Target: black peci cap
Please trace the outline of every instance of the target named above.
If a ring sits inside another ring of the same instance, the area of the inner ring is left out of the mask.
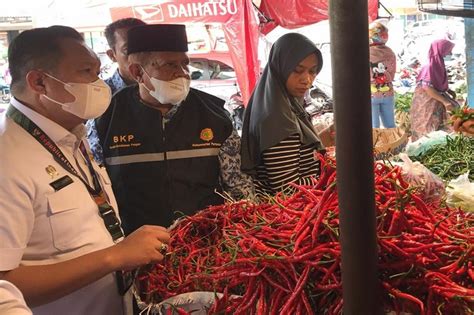
[[[145,25],[134,27],[128,30],[127,35],[127,49],[128,55],[135,53],[142,52],[164,51],[179,52],[188,52],[188,46],[185,25],[165,24],[156,24],[154,25]]]

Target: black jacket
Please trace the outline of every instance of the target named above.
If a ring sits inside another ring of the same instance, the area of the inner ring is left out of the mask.
[[[232,132],[232,124],[225,112],[222,100],[208,94],[192,89],[186,99],[180,106],[170,121],[164,124],[161,112],[143,104],[138,98],[138,86],[131,86],[123,89],[113,96],[111,105],[103,115],[96,120],[96,127],[103,150],[106,168],[111,179],[113,188],[118,204],[124,230],[128,234],[145,224],[153,224],[167,226],[183,213],[189,215],[210,205],[219,204],[224,200],[214,191],[222,191],[220,183],[220,167],[218,159],[219,148]]]

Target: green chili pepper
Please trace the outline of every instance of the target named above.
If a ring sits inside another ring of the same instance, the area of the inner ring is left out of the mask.
[[[449,181],[469,171],[469,179],[474,182],[474,163],[473,159],[474,153],[474,138],[460,135],[455,137],[447,137],[445,144],[439,144],[432,147],[422,154],[417,156],[411,156],[410,158],[415,161],[418,161],[424,165],[435,174],[444,180]]]

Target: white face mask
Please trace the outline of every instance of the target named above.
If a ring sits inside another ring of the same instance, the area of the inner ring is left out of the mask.
[[[63,84],[66,91],[73,95],[75,99],[74,102],[62,103],[51,98],[46,95],[44,97],[53,102],[62,106],[63,110],[71,113],[80,118],[87,119],[92,119],[101,116],[106,110],[110,104],[111,98],[111,91],[108,85],[103,80],[99,79],[90,83],[66,83],[45,72],[46,75]]]
[[[145,70],[143,70],[145,74],[149,77],[150,81],[153,86],[154,90],[150,90],[144,85],[149,92],[151,96],[155,98],[160,104],[171,104],[175,105],[180,103],[185,100],[189,92],[190,88],[190,80],[186,78],[182,77],[169,81],[163,81],[150,76],[148,74]]]

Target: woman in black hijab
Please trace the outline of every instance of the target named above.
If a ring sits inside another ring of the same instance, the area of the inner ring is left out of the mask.
[[[271,196],[280,191],[286,191],[289,183],[304,184],[311,184],[311,178],[319,175],[319,162],[315,157],[315,151],[322,149],[321,143],[304,108],[304,95],[310,88],[316,76],[321,70],[323,62],[321,53],[312,41],[302,35],[295,33],[290,33],[283,36],[275,42],[271,50],[268,62],[247,106],[244,118],[242,137],[242,170],[252,176],[258,196]]]

